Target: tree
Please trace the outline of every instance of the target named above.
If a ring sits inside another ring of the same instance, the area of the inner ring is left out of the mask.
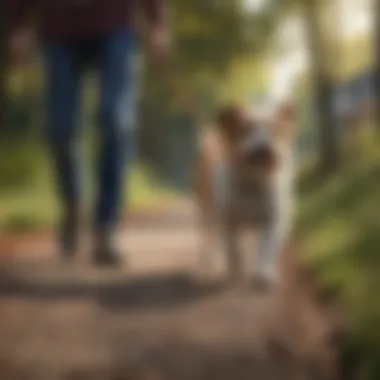
[[[278,0],[271,4],[278,9],[274,13],[277,18],[277,23],[281,23],[281,19],[287,14],[295,13],[295,11],[301,11],[301,16],[304,22],[304,26],[308,48],[308,52],[310,65],[310,77],[312,84],[311,89],[314,106],[318,135],[320,164],[322,171],[327,172],[338,170],[339,164],[339,142],[338,129],[335,120],[332,101],[332,93],[334,82],[334,72],[331,66],[335,64],[332,45],[335,41],[330,30],[331,20],[327,20],[325,24],[321,22],[324,16],[331,14],[331,1],[319,0]]]
[[[322,40],[321,30],[318,17],[319,12],[318,7],[317,0],[306,0],[303,4],[304,15],[307,39],[311,65],[311,77],[313,85],[313,91],[315,106],[316,116],[318,120],[319,130],[320,156],[320,164],[323,172],[327,172],[336,171],[339,166],[339,141],[338,130],[333,111],[332,94],[333,80],[331,72],[327,66],[329,62],[327,55],[329,53],[324,47],[325,41]]]
[[[9,30],[8,29],[8,20],[7,13],[6,0],[0,3],[0,60],[0,130],[2,135],[6,127],[6,117],[7,99],[6,94],[5,83],[7,63],[7,50]]]
[[[379,107],[380,101],[380,0],[374,0],[374,13],[373,11],[374,19],[374,36],[373,40],[374,42],[375,64],[375,89],[376,93],[375,96],[376,100],[375,109],[375,113],[378,130],[380,130],[380,111]]]

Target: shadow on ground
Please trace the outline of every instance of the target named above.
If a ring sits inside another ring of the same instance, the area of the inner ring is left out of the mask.
[[[64,302],[70,300],[94,300],[106,309],[121,309],[125,312],[129,310],[174,307],[193,302],[220,293],[223,289],[223,284],[219,282],[200,283],[192,276],[185,272],[178,272],[149,275],[142,276],[133,280],[114,280],[103,283],[72,283],[68,282],[55,284],[38,283],[12,277],[5,272],[0,280],[0,300],[5,297],[13,299],[17,298],[34,301],[60,301]]]

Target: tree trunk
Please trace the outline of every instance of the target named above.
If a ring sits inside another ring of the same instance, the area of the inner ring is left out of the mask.
[[[333,112],[332,93],[332,79],[327,70],[325,52],[321,38],[320,27],[318,21],[318,12],[316,0],[308,0],[304,2],[306,36],[308,41],[311,66],[311,78],[313,83],[315,108],[319,134],[319,141],[320,161],[321,169],[325,172],[333,172],[338,170],[340,158],[339,151],[339,133]]]
[[[5,85],[7,62],[7,56],[9,32],[9,27],[7,13],[6,1],[1,1],[0,4],[0,68],[0,136],[6,132],[7,128],[7,116],[6,118],[7,110],[7,99]]]
[[[374,24],[375,28],[374,41],[375,47],[374,45],[375,59],[375,70],[374,74],[375,78],[375,120],[378,131],[380,131],[380,72],[380,0],[374,0],[374,10],[373,14],[374,18]]]

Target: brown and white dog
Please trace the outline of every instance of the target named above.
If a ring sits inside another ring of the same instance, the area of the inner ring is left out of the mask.
[[[269,285],[278,280],[277,259],[289,235],[292,217],[293,199],[292,185],[293,181],[293,167],[292,158],[295,129],[295,111],[293,106],[289,104],[278,105],[269,117],[259,117],[246,108],[236,105],[225,106],[220,112],[213,127],[208,130],[201,140],[198,165],[196,175],[196,198],[200,210],[202,235],[201,264],[203,268],[209,266],[213,253],[215,240],[219,234],[223,247],[226,251],[229,275],[231,280],[239,282],[242,278],[241,258],[238,248],[238,234],[245,227],[255,229],[258,233],[257,262],[257,278]],[[252,255],[256,252],[252,248]]]

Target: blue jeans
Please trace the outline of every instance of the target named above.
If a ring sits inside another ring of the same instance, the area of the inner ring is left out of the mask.
[[[79,142],[81,118],[81,102],[82,79],[87,68],[93,67],[98,70],[100,82],[99,127],[99,158],[97,164],[97,200],[94,221],[96,229],[111,228],[116,225],[123,209],[123,196],[124,178],[133,148],[132,141],[136,108],[136,60],[138,49],[137,37],[133,31],[125,29],[97,37],[81,40],[53,41],[45,44],[45,56],[47,81],[47,135],[54,160],[60,192],[65,210],[78,207],[82,204],[82,181]]]

